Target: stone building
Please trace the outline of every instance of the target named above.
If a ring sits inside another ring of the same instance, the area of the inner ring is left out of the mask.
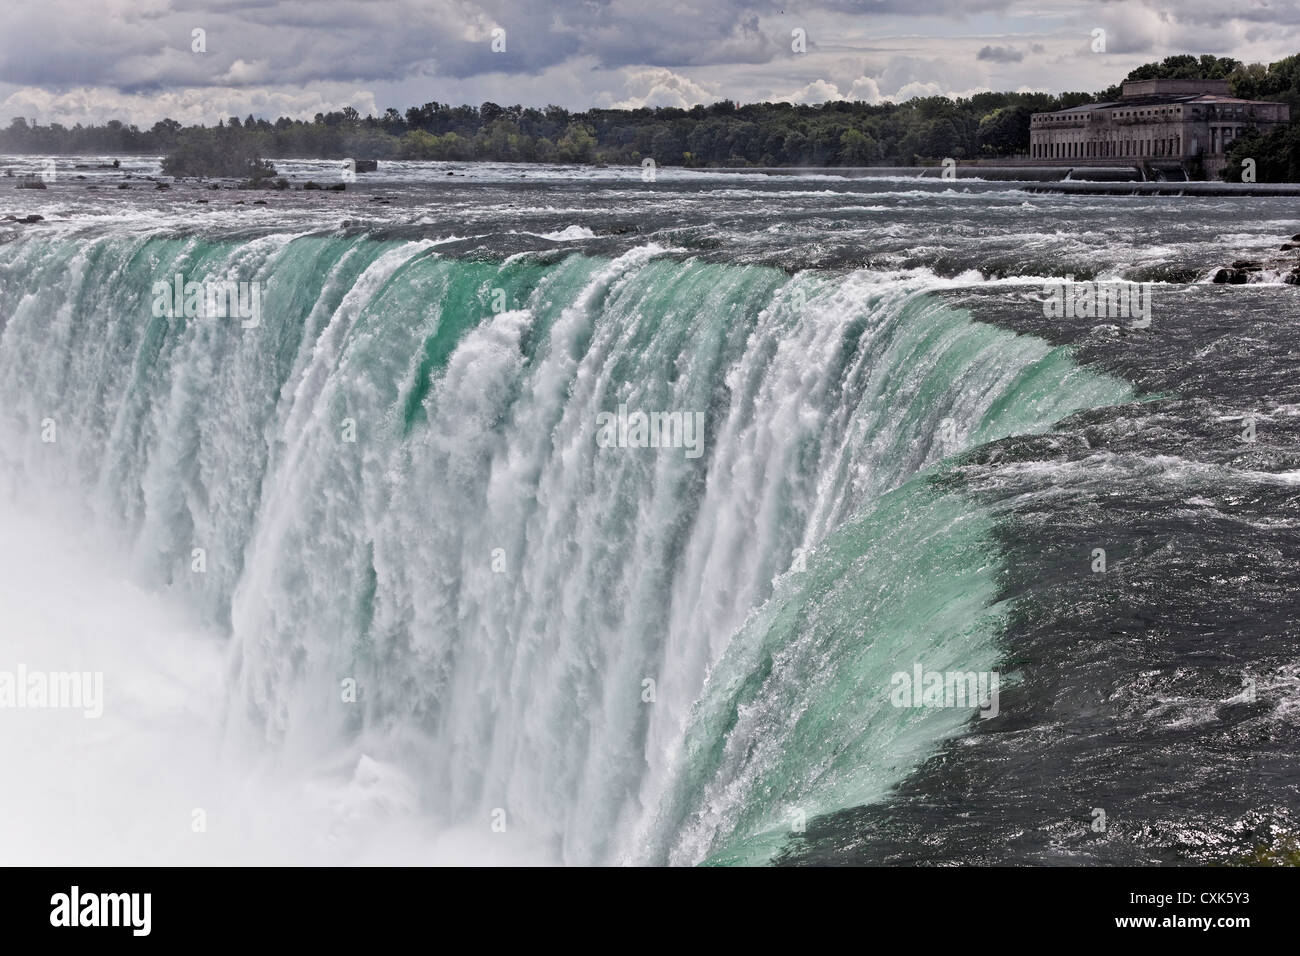
[[[1157,79],[1125,82],[1119,101],[1091,104],[1032,116],[1030,156],[1034,161],[1054,165],[1136,166],[1151,175],[1215,178],[1226,164],[1225,152],[1232,142],[1252,127],[1264,132],[1289,121],[1289,108],[1286,104],[1232,98],[1227,80]]]

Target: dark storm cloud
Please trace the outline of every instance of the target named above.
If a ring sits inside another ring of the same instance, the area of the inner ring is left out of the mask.
[[[369,110],[374,101],[401,106],[423,101],[561,103],[575,108],[599,104],[687,106],[721,99],[790,98],[799,101],[969,93],[996,85],[1048,89],[1087,89],[1148,59],[1180,52],[1213,52],[1255,60],[1291,54],[1300,40],[1300,0],[802,0],[637,0],[32,0],[8,4],[0,29],[0,114],[70,118],[121,109],[142,120],[169,112],[192,117],[219,111],[308,114],[346,104]],[[791,48],[791,30],[805,28],[806,54]],[[192,32],[206,30],[206,52],[192,52]],[[1095,30],[1105,30],[1105,61],[1093,51]],[[492,50],[493,29],[505,29],[505,52]]]
[[[0,82],[39,86],[105,85],[127,90],[202,84],[298,84],[316,81],[376,81],[425,74],[460,78],[487,73],[531,74],[581,54],[605,69],[638,64],[669,66],[766,62],[786,47],[760,28],[759,16],[780,9],[768,0],[715,0],[706,4],[674,0],[653,4],[638,0],[552,0],[544,4],[524,4],[514,0],[404,0],[289,2],[198,3],[187,0],[143,0],[139,3],[53,0],[8,11],[0,43]],[[207,53],[191,52],[192,30],[205,29]],[[491,30],[505,28],[505,52],[493,51]]]
[[[764,63],[789,53],[789,27],[760,27],[760,18],[783,18],[792,24],[817,13],[857,14],[864,18],[931,16],[958,18],[1008,8],[1011,0],[815,0],[796,11],[781,0],[552,0],[540,3],[505,0],[220,0],[49,0],[8,9],[0,39],[0,82],[45,87],[106,86],[129,91],[200,85],[299,84],[326,81],[382,81],[426,74],[462,78],[491,73],[531,74],[581,55],[603,69],[646,64],[671,67]],[[207,54],[191,53],[191,31],[196,28],[207,30]],[[506,52],[492,52],[491,28],[506,28]]]
[[[47,88],[106,87],[131,92],[202,86],[253,87],[338,82],[394,82],[411,77],[465,78],[488,75],[532,75],[577,59],[602,70],[647,65],[670,68],[769,63],[789,56],[790,28],[812,18],[836,18],[848,32],[885,20],[932,18],[959,21],[982,15],[1016,16],[1014,0],[816,0],[787,10],[785,0],[548,0],[530,3],[523,0],[255,0],[46,0],[10,6],[0,36],[0,83]],[[1129,0],[1103,3],[1094,9],[1119,14],[1149,10],[1168,22],[1219,24],[1229,19],[1250,23],[1300,22],[1300,3],[1289,3]],[[1023,60],[1020,50],[993,42],[977,53],[981,61],[1008,64]],[[1120,52],[1144,50],[1150,45],[1144,30],[1119,30],[1113,49]],[[207,30],[207,53],[191,53],[191,33],[196,28]],[[491,29],[506,29],[505,52],[492,51]]]
[[[981,48],[976,55],[978,60],[1000,63],[1008,63],[1021,62],[1024,58],[1024,54],[1020,51],[1008,46],[993,46],[989,45]]]

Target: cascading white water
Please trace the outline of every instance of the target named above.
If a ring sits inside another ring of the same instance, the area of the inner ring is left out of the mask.
[[[819,812],[873,797],[912,764],[879,756],[911,728],[856,730],[872,740],[855,774],[791,772],[789,762],[839,731],[812,738],[771,710],[816,674],[863,689],[865,679],[777,660],[843,645],[833,614],[812,614],[804,628],[773,624],[783,608],[870,593],[859,612],[888,618],[902,606],[937,628],[909,580],[874,577],[851,560],[878,546],[901,549],[942,541],[947,517],[904,490],[916,539],[890,537],[885,523],[835,535],[869,504],[950,453],[999,436],[1043,428],[1073,410],[1124,394],[1122,385],[1073,367],[1064,351],[978,323],[922,294],[930,277],[861,271],[835,276],[693,262],[651,245],[609,260],[471,262],[442,258],[428,243],[281,235],[243,242],[105,238],[79,244],[26,241],[0,251],[2,473],[16,495],[82,497],[99,528],[116,535],[139,580],[176,593],[230,633],[228,734],[234,748],[269,745],[282,767],[396,766],[412,779],[422,811],[437,827],[490,827],[494,811],[560,862],[700,861],[732,843],[770,831],[780,801],[765,795],[765,773],[800,779],[783,789]],[[263,282],[263,326],[244,330],[237,321],[157,319],[147,309],[153,281],[177,273]],[[704,413],[703,455],[676,448],[607,448],[596,441],[600,414],[617,410]],[[771,674],[768,703],[738,708],[734,691],[759,669]],[[858,553],[810,561],[809,586],[787,572],[830,539]],[[993,623],[985,622],[950,654],[988,654]],[[964,581],[963,615],[975,614],[990,595],[975,579]],[[956,726],[951,721],[900,750],[915,757]],[[939,636],[901,620],[892,632],[945,647]],[[57,422],[58,442],[42,442],[42,422]],[[760,745],[775,754],[766,762],[742,756]],[[339,691],[348,679],[360,687],[356,704]],[[764,606],[780,577],[780,602]]]

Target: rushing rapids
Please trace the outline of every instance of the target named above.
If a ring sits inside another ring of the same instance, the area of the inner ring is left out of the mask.
[[[776,641],[792,669],[816,668],[819,641],[869,641],[885,603],[909,630],[880,632],[875,657],[815,675],[831,700],[856,692],[910,640],[924,640],[937,622],[901,611],[909,589],[936,573],[962,577],[943,624],[960,630],[958,663],[988,658],[996,631],[977,575],[925,552],[926,540],[945,529],[918,488],[890,500],[917,536],[882,527],[857,537],[851,566],[832,571],[817,549],[844,521],[946,455],[1005,435],[1041,430],[1075,409],[1126,396],[1127,387],[1075,367],[1062,350],[982,324],[926,298],[915,285],[860,271],[833,283],[817,275],[679,261],[648,245],[609,261],[574,255],[552,265],[457,261],[425,244],[307,236],[231,241],[102,238],[85,244],[31,242],[9,248],[7,295],[0,381],[20,481],[84,496],[94,519],[120,537],[138,581],[179,592],[231,631],[232,713],[280,746],[322,754],[345,744],[410,765],[432,810],[453,823],[500,808],[571,862],[660,859],[694,863],[733,839],[778,827],[785,802],[823,811],[877,797],[911,761],[966,717],[962,713],[923,733],[871,703],[844,718],[815,777],[787,764],[812,759],[802,738],[814,716],[790,709],[793,674],[772,673],[762,706],[785,712],[776,724],[756,712],[726,735],[762,645]],[[231,319],[155,315],[146,296],[156,274],[262,282],[265,329]],[[702,414],[708,426],[703,456],[599,446],[598,419],[617,407]],[[846,602],[804,650],[761,617],[745,624],[782,576],[800,604],[824,590]],[[349,676],[364,690],[355,713],[333,691]],[[770,755],[728,756],[698,742],[702,734],[740,753],[759,743]],[[812,553],[805,579],[787,573],[802,551]],[[57,422],[58,441],[42,441],[41,422]],[[758,783],[779,776],[780,800]],[[509,307],[493,312],[494,289]]]
[[[1105,444],[1092,430],[1082,445],[1053,445],[1087,409],[1128,409],[1137,418],[1178,383],[1114,358],[1086,322],[1053,327],[1001,250],[992,285],[968,271],[982,241],[923,257],[917,235],[902,260],[846,267],[836,249],[817,267],[777,269],[781,245],[729,257],[701,238],[737,227],[667,224],[656,234],[613,239],[530,212],[511,237],[460,239],[462,229],[395,225],[304,229],[297,209],[279,227],[170,229],[154,221],[30,230],[0,246],[0,491],[22,507],[74,521],[139,589],[184,610],[226,659],[217,706],[221,749],[353,788],[379,787],[383,802],[438,833],[508,830],[544,862],[739,863],[861,852],[863,828],[844,822],[934,778],[937,757],[982,724],[974,708],[902,708],[890,704],[890,675],[913,670],[1005,673],[1006,687],[1035,693],[1015,638],[1038,599],[1021,540],[1008,535],[1038,492],[1030,456]],[[999,217],[1017,215],[1024,201],[1000,189],[959,199],[937,188],[929,201],[912,187],[873,194],[862,215],[897,218],[899,204],[987,202]],[[831,243],[822,218],[851,200],[789,181],[799,229]],[[187,282],[236,288],[260,321],[185,306]],[[1132,493],[1126,465],[1106,464],[1110,490],[1089,483],[1077,506]],[[1107,265],[1091,249],[1084,275],[1160,277],[1149,260]],[[1160,282],[1144,301],[1160,330],[1162,295],[1205,296],[1230,291]],[[678,188],[688,209],[696,191],[727,192],[717,177]],[[740,202],[781,192],[741,179]],[[158,282],[177,291],[170,308],[155,308]],[[1062,490],[1090,476],[1053,470]],[[1077,541],[1082,572],[1099,541]]]

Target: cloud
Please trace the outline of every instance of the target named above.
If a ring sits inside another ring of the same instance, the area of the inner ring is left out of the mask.
[[[799,90],[785,96],[779,97],[779,100],[799,104],[817,104],[844,99],[835,85],[823,79],[818,79]]]
[[[869,5],[860,0],[828,0],[820,5],[828,8],[861,15],[865,8],[875,15],[886,15],[954,18],[967,15],[1006,11],[1013,5],[1011,0],[870,0]]]
[[[875,79],[863,76],[854,81],[846,98],[850,100],[859,101],[874,104],[881,102],[881,96],[879,87]]]
[[[1009,46],[998,46],[986,45],[977,52],[977,60],[1001,63],[1014,63],[1023,61],[1024,55],[1021,51]]]
[[[949,58],[944,59],[905,55],[891,57],[879,77],[879,89],[888,98],[898,100],[918,96],[946,95],[952,91],[983,87],[987,77],[982,67],[977,67]]]
[[[319,112],[337,111],[349,105],[366,115],[379,112],[372,93],[342,87],[296,92],[250,90],[245,88],[222,88],[182,89],[159,94],[131,94],[100,87],[86,87],[55,93],[28,86],[13,92],[0,102],[0,115],[36,118],[43,124],[101,123],[117,118],[146,128],[161,118],[171,118],[186,124],[213,124],[217,118],[257,116],[309,119]]]
[[[380,0],[368,3],[339,0],[189,4],[186,0],[44,0],[39,4],[14,4],[6,13],[0,40],[0,76],[17,85],[159,88],[171,85],[393,80],[411,75],[463,77],[494,72],[530,74],[583,54],[604,68],[767,62],[788,50],[788,37],[763,30],[759,14],[779,10],[775,0],[711,0],[710,4],[647,3],[642,0],[550,0],[545,4],[524,4],[511,0]],[[205,30],[206,51],[192,51],[193,30]],[[493,30],[503,30],[502,42],[493,43]]]
[[[1164,15],[1153,10],[1137,7],[1107,8],[1105,15],[1099,17],[1096,27],[1105,30],[1105,54],[1148,53],[1161,45],[1169,29],[1169,22]],[[1087,38],[1081,40],[1081,51],[1092,51],[1093,39],[1091,30]]]
[[[1250,61],[1273,61],[1300,49],[1300,0],[1097,0],[1028,5],[1022,0],[806,0],[796,12],[780,0],[552,0],[534,5],[508,0],[46,0],[8,5],[0,35],[0,124],[21,110],[74,123],[112,115],[145,126],[167,115],[213,122],[222,115],[304,115],[368,101],[401,109],[427,102],[585,106],[691,106],[727,98],[743,102],[772,99],[811,103],[850,99],[874,102],[920,95],[957,95],[994,86],[1000,89],[1093,90],[1118,82],[1133,66],[1171,54],[1209,52]],[[1093,54],[1091,30],[1107,30],[1106,55]],[[793,27],[807,30],[807,53],[791,50]],[[205,30],[205,51],[191,49],[195,29]],[[493,30],[504,30],[504,49],[493,51]]]
[[[1168,20],[1198,26],[1218,27],[1226,23],[1239,21],[1272,25],[1300,25],[1300,5],[1291,0],[1272,2],[1265,0],[1247,0],[1243,2],[1224,2],[1220,0],[1177,0],[1176,4],[1163,0],[1136,0],[1137,4]],[[1115,4],[1118,0],[1104,0]]]
[[[851,82],[847,93],[842,93],[837,85],[825,79],[816,79],[791,93],[766,97],[771,101],[813,105],[829,102],[846,100],[867,102],[873,104],[881,102],[881,96],[876,80],[866,76],[861,76]]]
[[[724,98],[685,77],[663,68],[631,71],[627,76],[626,85],[630,95],[625,99],[613,104],[614,108],[631,109],[646,107],[675,107],[684,109],[717,101]]]

